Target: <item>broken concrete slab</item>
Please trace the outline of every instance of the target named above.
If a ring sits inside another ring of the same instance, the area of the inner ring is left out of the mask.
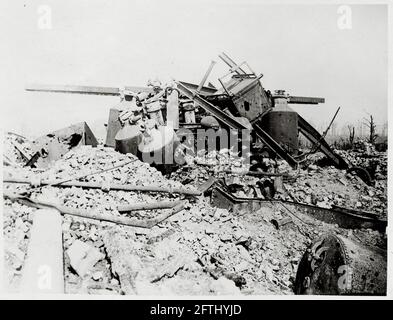
[[[83,242],[79,240],[75,240],[70,247],[66,252],[70,260],[70,265],[77,273],[80,277],[84,277],[88,273],[89,273],[95,264],[99,261],[105,257],[98,249]]]
[[[64,293],[63,255],[61,217],[60,212],[54,209],[40,209],[35,212],[34,217],[31,238],[29,244],[27,256],[25,265],[23,269],[23,277],[21,287],[21,291],[27,293],[34,293],[38,294],[47,293],[53,294],[60,293]]]
[[[232,280],[230,280],[223,276],[221,276],[221,277],[211,283],[210,288],[210,290],[214,293],[218,295],[238,295],[240,294],[240,290],[235,284]]]

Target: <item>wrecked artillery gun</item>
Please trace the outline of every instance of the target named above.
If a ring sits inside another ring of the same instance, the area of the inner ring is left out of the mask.
[[[232,131],[250,130],[251,134],[251,153],[257,160],[259,155],[282,158],[293,168],[298,167],[307,155],[299,152],[299,132],[313,144],[312,150],[323,152],[331,163],[338,168],[357,172],[360,178],[370,183],[370,178],[366,170],[359,168],[351,168],[345,160],[333,151],[320,133],[316,130],[302,117],[290,108],[290,104],[315,104],[324,103],[324,98],[293,96],[286,94],[284,90],[278,90],[273,93],[264,89],[260,81],[263,75],[258,75],[252,71],[246,62],[238,65],[224,53],[218,56],[230,67],[229,73],[218,79],[222,88],[217,88],[210,84],[204,86],[215,63],[212,62],[199,85],[175,80],[171,84],[163,85],[158,81],[150,82],[147,87],[126,87],[122,88],[104,87],[39,85],[29,86],[25,90],[67,93],[120,96],[120,103],[110,109],[105,145],[123,153],[132,153],[144,160],[144,155],[154,152],[161,152],[162,158],[156,165],[173,165],[165,161],[181,142],[182,129],[187,129],[194,133],[201,128]],[[308,293],[331,294],[367,292],[373,294],[380,294],[386,291],[385,280],[386,263],[382,256],[368,250],[335,238],[326,237],[314,245],[311,251],[306,253],[299,268],[295,291],[300,294]],[[356,213],[345,212],[340,209],[330,210],[305,205],[304,210],[322,220],[345,225],[354,228],[372,225],[383,232],[386,222],[381,227],[374,218],[361,216]],[[219,207],[233,207],[237,205],[263,203],[262,199],[235,199],[218,187],[213,190],[212,202]],[[62,135],[70,141],[70,145],[77,143],[97,145],[97,140],[85,124],[78,127],[83,129],[76,139],[75,133],[60,131],[53,136]],[[378,266],[365,265],[355,257],[349,257],[348,252],[354,252],[353,247],[364,256],[376,255],[373,259],[378,261]],[[35,161],[44,156],[53,159],[62,155],[66,150],[55,151],[42,148],[43,144],[39,143]],[[339,270],[343,265],[351,268],[357,282],[349,290],[347,273]],[[362,289],[364,274],[376,285]],[[346,275],[343,287],[338,287],[340,275]],[[376,274],[368,274],[373,268],[380,271]],[[54,142],[44,144],[50,149]]]
[[[336,167],[344,169],[350,168],[344,159],[334,152],[320,134],[303,118],[289,107],[289,104],[314,104],[324,103],[324,98],[291,96],[279,89],[273,93],[263,88],[260,80],[263,75],[258,75],[253,72],[246,62],[238,65],[224,53],[218,56],[230,67],[229,73],[218,79],[222,87],[218,89],[211,84],[204,86],[215,62],[212,62],[199,85],[176,80],[170,85],[163,86],[159,81],[149,82],[148,87],[127,87],[123,88],[76,86],[34,85],[27,86],[26,91],[38,91],[117,96],[122,99],[118,105],[110,109],[105,145],[116,148],[119,152],[138,154],[154,151],[163,150],[177,140],[175,133],[184,128],[191,130],[205,127],[238,130],[246,129],[252,131],[252,152],[264,151],[266,155],[283,158],[291,167],[297,167],[304,157],[299,151],[298,136],[300,132],[314,145],[314,149],[322,151]],[[229,77],[229,81],[223,81]]]

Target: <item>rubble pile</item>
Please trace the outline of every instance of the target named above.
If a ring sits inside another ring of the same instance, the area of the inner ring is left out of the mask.
[[[319,167],[315,165],[310,165],[307,169],[298,171],[296,181],[290,184],[283,183],[287,193],[279,196],[281,199],[292,200],[303,203],[316,205],[325,208],[332,208],[333,205],[367,211],[371,211],[382,217],[386,217],[387,213],[387,185],[386,181],[377,181],[375,186],[369,186],[362,181],[359,177],[344,170],[340,170],[333,167]]]
[[[385,294],[383,277],[386,269],[387,157],[368,143],[355,144],[356,150],[335,152],[320,133],[305,119],[290,108],[289,104],[318,104],[326,102],[322,97],[293,96],[283,90],[265,90],[258,75],[245,63],[238,65],[224,53],[218,56],[230,69],[229,73],[218,79],[223,88],[205,85],[214,65],[213,61],[199,85],[178,80],[163,85],[159,80],[149,81],[146,87],[118,87],[38,85],[27,86],[27,91],[73,93],[117,96],[121,101],[110,109],[104,148],[84,121],[47,134],[33,141],[30,149],[28,140],[14,134],[7,136],[3,187],[6,254],[5,273],[9,291],[37,290],[33,261],[42,261],[44,252],[50,258],[57,281],[56,292],[97,294],[188,295],[306,294],[316,292],[323,294],[348,294],[353,272],[346,272],[345,288],[336,280],[342,266],[354,268],[353,277],[357,283],[354,293]],[[313,145],[312,150],[299,149],[299,132]],[[53,240],[40,240],[40,235],[53,236]],[[43,242],[51,244],[52,249],[43,249]],[[44,234],[40,228],[52,231]],[[365,244],[370,250],[360,249]]]
[[[204,149],[198,151],[195,156],[188,155],[184,156],[186,163],[170,175],[170,178],[177,181],[180,181],[184,184],[197,181],[201,182],[207,180],[209,175],[213,175],[218,177],[222,177],[226,171],[232,171],[237,172],[248,171],[250,166],[243,157],[239,157],[239,154],[230,149],[215,150],[208,152]]]
[[[386,218],[387,212],[387,180],[376,180],[374,185],[369,186],[354,173],[350,173],[345,170],[341,170],[331,166],[319,166],[314,163],[321,159],[321,155],[316,154],[308,159],[308,165],[294,171],[284,160],[262,159],[265,168],[264,173],[283,174],[283,190],[274,194],[274,199],[289,200],[312,205],[316,205],[323,208],[331,208],[335,206],[353,208],[360,210],[373,212],[382,218]],[[236,162],[232,159],[233,155],[225,151],[223,152],[213,152],[195,158],[170,176],[174,180],[180,181],[185,185],[205,182],[209,176],[213,176],[218,180],[223,180],[234,196],[245,198],[266,198],[262,188],[268,182],[273,184],[274,177],[252,175],[246,175],[251,165],[245,165],[238,157]],[[238,166],[230,165],[237,162]]]
[[[3,151],[3,164],[7,166],[11,165],[16,166],[21,166],[25,164],[33,155],[31,144],[25,137],[9,132],[4,134]]]
[[[267,175],[256,176],[248,175],[255,161],[248,162],[245,158],[241,157],[236,153],[228,149],[221,149],[223,150],[206,152],[206,150],[201,150],[196,157],[189,157],[187,165],[182,166],[175,172],[169,175],[170,179],[181,182],[184,185],[193,185],[205,182],[209,177],[213,177],[217,180],[223,180],[226,185],[232,187],[232,193],[239,197],[251,198],[256,197],[265,198],[260,189],[261,185],[268,180],[271,184],[273,180]],[[265,170],[259,169],[252,172],[259,173],[267,173],[290,174],[294,175],[296,174],[288,165],[285,161],[276,160],[265,158],[261,162]]]
[[[4,289],[9,292],[17,292],[19,287],[22,276],[22,270],[26,257],[27,248],[29,243],[30,235],[30,231],[32,224],[32,216],[35,210],[35,209],[22,205],[16,202],[12,202],[8,200],[4,200],[3,211],[4,258]]]
[[[342,156],[346,161],[356,167],[361,167],[367,169],[375,180],[383,180],[387,178],[387,152],[379,152],[375,151],[367,153],[361,150],[350,150],[352,151],[337,150],[336,152]]]
[[[118,205],[125,204],[182,199],[188,203],[185,209],[150,229],[125,226],[67,215],[63,215],[63,238],[66,293],[118,294],[193,294],[197,295],[214,294],[292,294],[297,265],[304,251],[314,238],[332,229],[337,233],[379,246],[385,246],[384,236],[373,230],[346,230],[308,217],[297,211],[295,216],[280,204],[269,204],[257,211],[242,214],[210,206],[210,199],[202,196],[195,198],[169,193],[110,190],[110,184],[158,186],[193,190],[214,171],[231,182],[246,186],[256,184],[260,178],[226,173],[225,161],[207,166],[195,163],[184,167],[174,173],[172,179],[165,178],[159,171],[131,155],[123,155],[109,148],[81,146],[72,150],[46,170],[27,168],[15,168],[6,171],[6,175],[44,181],[48,179],[58,181],[82,177],[80,181],[102,183],[102,189],[76,188],[61,188],[53,185],[30,188],[21,184],[5,184],[6,189],[20,192],[30,190],[33,198],[53,199],[70,208],[96,210],[112,215],[128,215],[142,220],[158,214],[159,210],[143,210],[119,214]],[[35,209],[6,199],[4,205],[4,229],[6,253],[6,272],[10,290],[17,290],[24,262]],[[338,199],[344,203],[353,200],[342,195],[352,187],[350,178],[343,172],[332,168],[311,168],[297,172],[297,181],[291,184],[284,183],[288,193],[296,196],[299,200],[307,202],[308,196],[318,204],[333,202]],[[347,185],[340,184],[343,190],[333,189],[326,185],[326,194],[322,192],[324,184],[337,179],[345,181]],[[273,222],[286,219],[290,222],[280,227]],[[113,170],[107,170],[126,161],[130,162]],[[317,187],[321,195],[314,199]],[[281,165],[282,171],[288,171],[287,166]],[[87,175],[101,170],[106,172]],[[225,155],[217,153],[215,157]],[[190,183],[183,183],[188,179]]]

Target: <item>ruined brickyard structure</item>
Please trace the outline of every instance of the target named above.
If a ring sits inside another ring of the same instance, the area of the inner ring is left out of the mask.
[[[5,284],[7,292],[37,292],[97,294],[180,295],[347,294],[386,295],[387,153],[376,151],[372,144],[360,141],[352,150],[334,150],[308,122],[290,108],[289,104],[317,104],[325,102],[323,98],[291,96],[281,89],[272,93],[261,86],[262,75],[256,75],[246,63],[238,65],[222,53],[220,57],[230,68],[228,74],[219,79],[221,89],[206,84],[213,62],[199,85],[178,81],[165,85],[155,81],[144,87],[109,88],[70,86],[30,86],[26,90],[120,96],[120,104],[110,109],[105,141],[98,141],[86,123],[76,124],[31,141],[14,133],[5,134],[3,166],[5,265]],[[37,268],[42,271],[42,261],[51,269],[52,285],[37,287]],[[308,150],[301,150],[298,143],[299,132],[313,144]]]

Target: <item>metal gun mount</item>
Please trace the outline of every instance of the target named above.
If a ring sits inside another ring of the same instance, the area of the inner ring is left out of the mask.
[[[211,85],[204,86],[216,62],[212,61],[202,79],[199,85],[181,81],[175,81],[177,91],[179,95],[174,98],[161,110],[168,118],[165,123],[174,124],[174,129],[184,126],[188,128],[196,128],[202,126],[200,120],[204,113],[211,115],[217,119],[221,126],[238,130],[245,129],[252,129],[255,133],[257,138],[272,154],[285,160],[293,167],[298,167],[299,161],[298,133],[301,133],[331,160],[334,165],[340,168],[349,168],[348,164],[332,150],[321,134],[311,126],[308,122],[289,107],[290,104],[300,104],[317,105],[325,102],[325,98],[287,95],[284,90],[278,90],[273,93],[264,89],[261,83],[262,74],[257,75],[246,62],[237,65],[226,53],[222,53],[218,56],[230,68],[228,73],[218,79],[222,87],[218,89]],[[131,100],[135,94],[143,93],[149,97],[155,96],[157,88],[132,86],[122,88],[114,87],[109,87],[62,85],[28,85],[25,90],[31,91],[118,96],[127,100]],[[121,126],[118,119],[120,109],[125,106],[121,104],[111,109],[108,123],[106,145],[114,147],[114,139]],[[204,111],[196,117],[196,106]],[[167,92],[161,92],[161,95],[167,99]],[[163,87],[157,89],[162,90],[166,91]]]

